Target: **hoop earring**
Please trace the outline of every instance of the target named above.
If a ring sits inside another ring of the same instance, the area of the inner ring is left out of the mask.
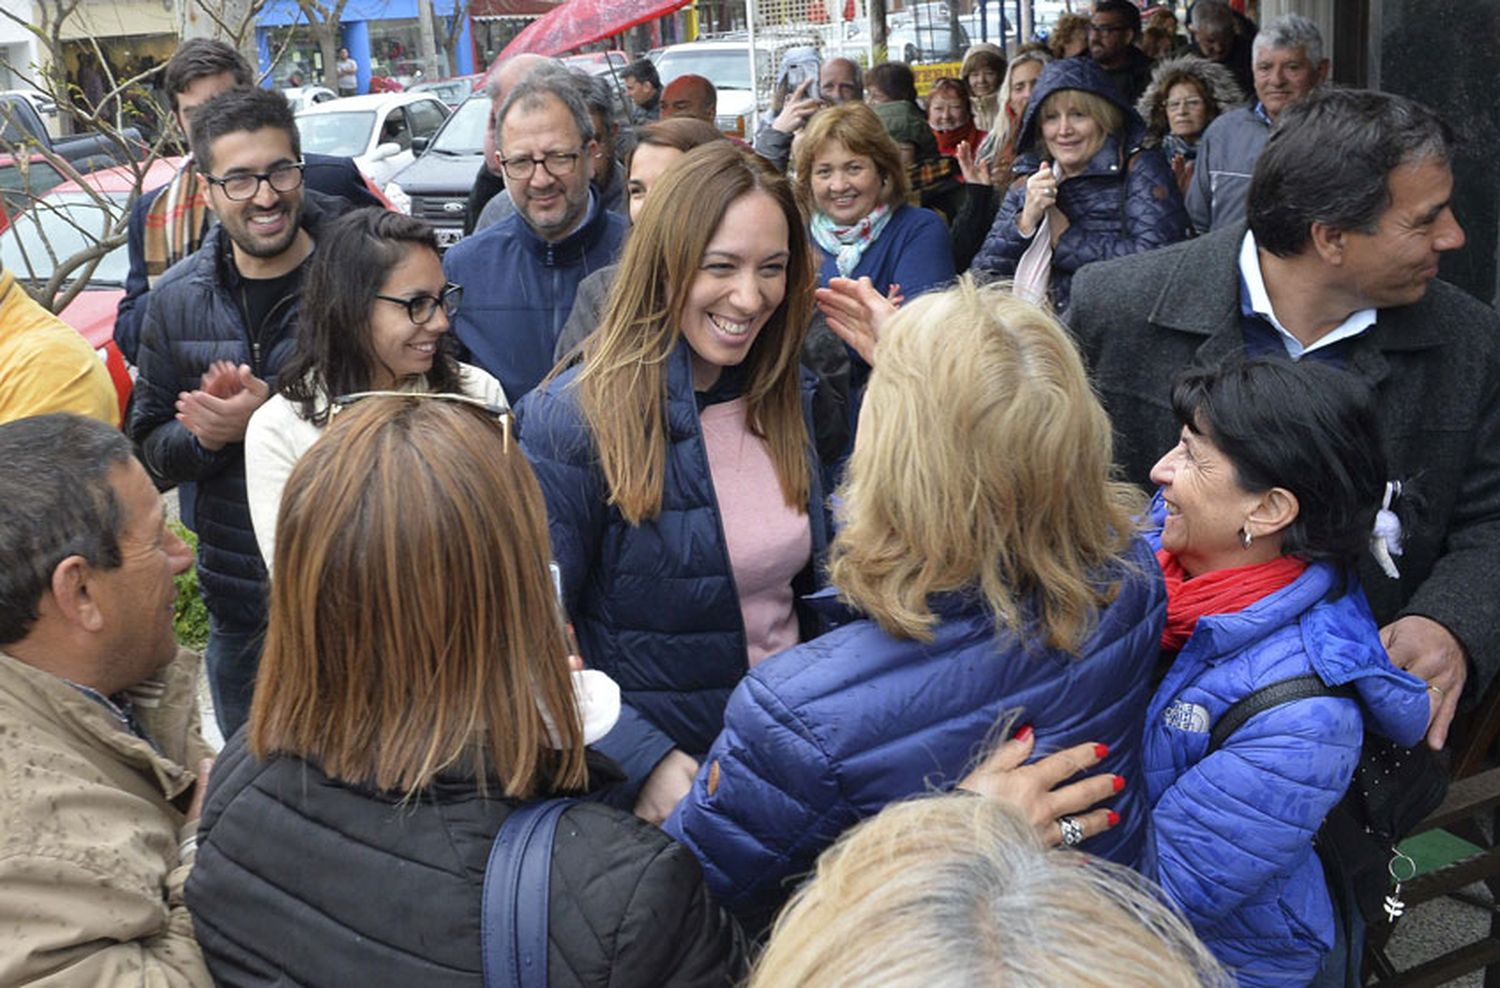
[[[1253,536],[1249,529],[1248,524],[1240,530],[1240,540],[1243,549],[1248,550],[1252,547]]]

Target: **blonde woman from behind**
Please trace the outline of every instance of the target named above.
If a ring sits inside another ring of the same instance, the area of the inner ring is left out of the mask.
[[[1214,959],[1146,881],[1128,869],[1076,852],[1044,848],[1032,827],[1005,803],[962,796],[941,796],[894,805],[849,832],[820,858],[815,875],[783,911],[747,988],[969,988],[998,985],[1015,988],[1193,988],[1232,984]]]

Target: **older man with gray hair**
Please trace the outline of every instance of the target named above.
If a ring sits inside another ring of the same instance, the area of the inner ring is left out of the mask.
[[[198,656],[178,648],[173,629],[174,576],[192,566],[192,551],[165,526],[161,499],[122,432],[96,420],[63,412],[0,424],[0,679],[0,976],[0,984],[211,986],[182,895],[193,857],[209,750],[200,735],[197,707]]]
[[[612,262],[625,235],[626,220],[604,208],[591,183],[594,159],[601,153],[589,109],[572,75],[563,69],[534,71],[507,92],[497,114],[496,155],[517,212],[461,241],[443,257],[448,279],[465,287],[464,305],[453,322],[454,334],[467,351],[467,358],[499,379],[513,404],[535,387],[552,367],[555,343],[570,312],[580,280]]]
[[[1314,22],[1297,14],[1286,14],[1267,23],[1257,35],[1252,47],[1252,70],[1256,103],[1224,113],[1210,124],[1199,143],[1197,165],[1185,200],[1191,221],[1199,233],[1243,223],[1250,178],[1278,115],[1287,107],[1303,99],[1325,80],[1328,68],[1321,36]]]

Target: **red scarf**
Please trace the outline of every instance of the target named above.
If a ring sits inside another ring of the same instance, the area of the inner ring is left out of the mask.
[[[967,140],[971,153],[977,154],[980,145],[987,133],[980,130],[972,120],[967,126],[945,131],[933,130],[940,154],[946,157],[956,157],[959,143]]]
[[[1213,571],[1190,579],[1175,555],[1165,550],[1158,550],[1157,558],[1164,575],[1168,597],[1168,614],[1161,641],[1161,649],[1174,652],[1180,650],[1192,634],[1199,619],[1205,616],[1238,612],[1294,582],[1304,571],[1308,563],[1290,556],[1281,556],[1268,562]]]

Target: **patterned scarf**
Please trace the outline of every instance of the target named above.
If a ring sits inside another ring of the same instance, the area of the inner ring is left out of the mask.
[[[1292,583],[1307,569],[1307,562],[1288,556],[1282,556],[1264,563],[1212,571],[1189,579],[1177,556],[1165,550],[1159,550],[1156,555],[1164,575],[1168,598],[1167,618],[1161,641],[1162,650],[1178,652],[1191,636],[1199,619],[1206,616],[1239,612]]]
[[[837,268],[841,276],[848,278],[857,267],[864,253],[877,239],[890,219],[893,212],[889,205],[882,203],[855,224],[844,227],[837,226],[827,214],[820,211],[814,211],[811,223],[811,234],[820,248],[835,258]]]
[[[143,245],[149,282],[153,285],[158,277],[174,264],[195,251],[199,246],[206,228],[208,215],[205,188],[190,158],[183,163],[178,172],[153,200],[146,214]]]

